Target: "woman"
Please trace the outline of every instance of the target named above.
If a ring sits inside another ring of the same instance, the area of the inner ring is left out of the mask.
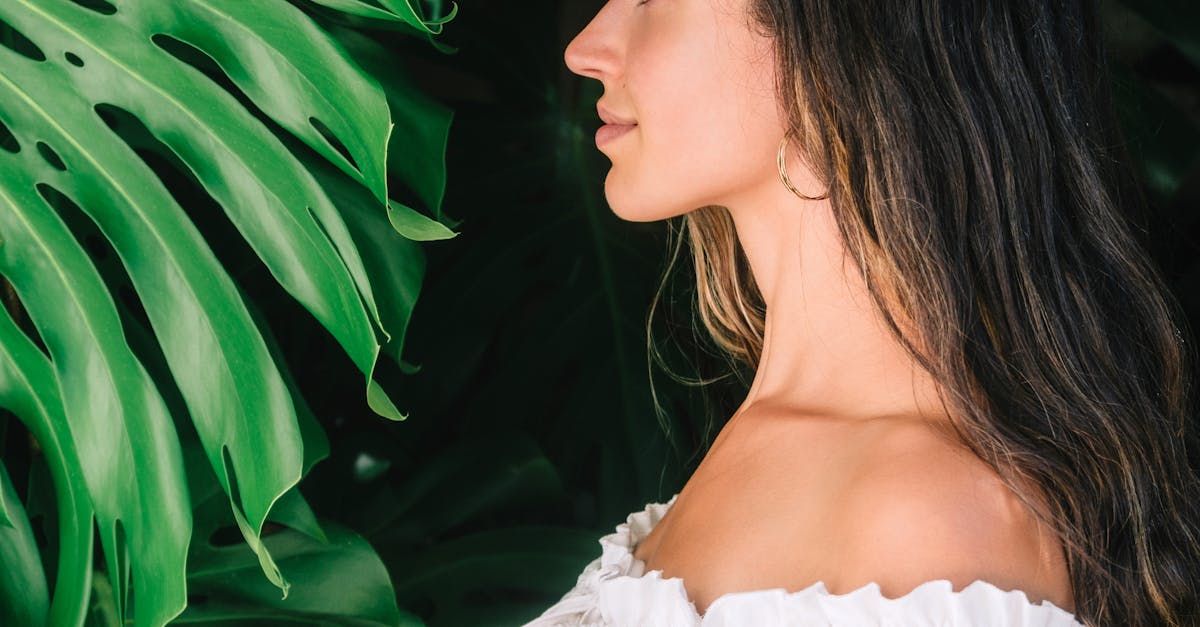
[[[1130,218],[1141,199],[1131,182],[1108,97],[1096,4],[1082,0],[609,0],[564,52],[571,71],[604,83],[597,147],[612,160],[604,189],[612,210],[627,221],[683,220],[696,266],[701,320],[718,345],[756,369],[748,395],[678,495],[629,515],[567,594],[530,624],[749,624],[1198,625],[1200,489],[1187,454],[1197,452],[1192,424],[1191,361],[1176,305],[1143,249]]]

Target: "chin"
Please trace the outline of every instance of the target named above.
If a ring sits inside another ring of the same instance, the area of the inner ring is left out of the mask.
[[[646,212],[632,209],[626,205],[609,202],[609,206],[613,214],[624,221],[631,222],[649,222],[658,219],[651,215],[647,215]]]
[[[614,179],[610,170],[610,176],[606,179],[604,193],[606,201],[613,214],[625,221],[643,223],[662,221],[688,213],[690,209],[680,206],[677,200],[670,197],[640,193],[636,189],[631,190],[624,180]]]
[[[627,222],[652,222],[664,219],[662,207],[635,195],[611,194],[606,191],[606,199],[608,206],[614,215]]]
[[[616,216],[627,222],[644,223],[663,221],[679,216],[684,215],[687,211],[664,211],[662,207],[656,207],[652,209],[648,209],[644,207],[634,208],[627,205],[609,203],[609,207]]]
[[[665,219],[664,216],[653,214],[639,214],[631,216],[623,215],[617,212],[617,216],[628,222],[641,223],[657,222]]]

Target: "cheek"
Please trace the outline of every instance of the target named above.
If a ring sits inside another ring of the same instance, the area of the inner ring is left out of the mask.
[[[771,50],[763,47],[764,42],[713,18],[712,14],[679,12],[667,20],[648,23],[630,42],[623,90],[640,125],[624,144],[612,150],[612,164],[604,188],[613,211],[630,221],[652,221],[680,215],[709,204],[726,204],[733,195],[770,178],[775,170],[775,152],[783,132],[775,97]]]
[[[751,132],[734,121],[734,112],[701,101],[690,103],[673,116],[643,118],[629,142],[613,155],[612,165],[605,182],[605,193],[613,211],[625,220],[640,222],[655,221],[681,215],[710,204],[727,205],[734,194],[760,182],[774,171],[773,144],[760,132]]]
[[[723,40],[719,46],[711,44],[685,49],[647,51],[642,58],[647,60],[628,75],[630,92],[638,105],[639,127],[625,154],[627,183],[636,185],[639,194],[648,197],[670,194],[671,198],[656,198],[661,209],[677,215],[707,204],[723,204],[730,193],[761,180],[773,171],[776,148],[783,133],[773,89],[773,77],[768,66],[747,62],[744,49],[731,49],[732,43]]]

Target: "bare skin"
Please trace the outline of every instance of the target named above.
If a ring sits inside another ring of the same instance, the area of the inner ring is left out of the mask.
[[[1070,610],[1070,587],[1059,547],[1025,515],[986,465],[966,454],[947,434],[949,417],[939,403],[936,382],[907,355],[872,304],[837,231],[829,201],[802,201],[781,183],[775,161],[785,119],[773,89],[775,77],[773,42],[750,27],[745,0],[610,0],[566,48],[565,60],[572,72],[604,82],[603,107],[638,126],[600,148],[613,162],[604,186],[609,205],[620,218],[639,222],[665,220],[709,204],[728,207],[767,308],[764,350],[746,400],[724,427],[668,514],[634,552],[650,569],[681,578],[700,613],[725,592],[776,587],[796,590],[820,580],[839,594],[875,580],[891,598],[930,578],[951,578],[956,591],[977,577]],[[915,554],[893,557],[929,567],[897,575],[872,562],[881,552],[860,556],[844,547],[866,546],[851,515],[885,489],[934,494],[929,514],[961,522],[955,529],[975,542],[950,542],[946,533],[895,539]],[[794,150],[788,150],[787,172],[792,183],[807,196],[820,196],[825,188]],[[903,472],[904,481],[867,480],[863,477],[894,477]],[[989,568],[972,570],[968,565],[989,562]],[[922,561],[917,554],[941,557]]]

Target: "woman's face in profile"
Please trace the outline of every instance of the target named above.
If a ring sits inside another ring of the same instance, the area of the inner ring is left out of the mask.
[[[623,219],[639,222],[664,220],[712,203],[733,208],[747,203],[762,185],[780,185],[775,159],[785,128],[775,92],[775,58],[773,41],[754,31],[747,11],[749,0],[608,0],[598,13],[568,45],[563,57],[573,73],[603,82],[603,95],[598,104],[616,117],[637,123],[624,135],[606,140],[597,148],[613,162],[605,183],[605,195],[612,210]]]

